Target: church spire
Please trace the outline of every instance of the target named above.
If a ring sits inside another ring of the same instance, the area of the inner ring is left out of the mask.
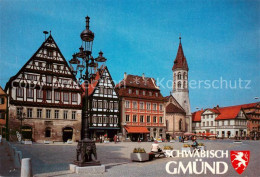
[[[179,46],[175,61],[174,60],[174,64],[172,70],[178,69],[176,68],[188,70],[188,65],[186,59],[186,57],[184,55],[183,48],[182,50],[181,36],[179,38],[180,42],[179,40]]]

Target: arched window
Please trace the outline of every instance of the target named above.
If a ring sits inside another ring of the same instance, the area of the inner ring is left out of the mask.
[[[181,87],[181,82],[179,80],[178,85],[179,90]]]
[[[185,71],[183,74],[183,79],[187,79],[187,75]]]
[[[178,74],[178,78],[180,81],[181,77],[181,72],[179,72]]]
[[[186,82],[184,80],[183,85],[183,87],[184,89],[188,87],[186,87]]]
[[[182,119],[180,119],[179,122],[179,130],[182,131]]]
[[[51,128],[47,127],[45,130],[45,136],[46,138],[50,138],[51,136]]]

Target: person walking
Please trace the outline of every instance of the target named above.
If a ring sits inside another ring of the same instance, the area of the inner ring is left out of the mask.
[[[114,142],[116,145],[117,139],[117,135],[115,135],[114,138]]]

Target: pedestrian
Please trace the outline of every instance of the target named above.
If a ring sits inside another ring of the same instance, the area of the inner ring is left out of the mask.
[[[117,139],[117,135],[115,135],[114,138],[114,143],[116,144]]]

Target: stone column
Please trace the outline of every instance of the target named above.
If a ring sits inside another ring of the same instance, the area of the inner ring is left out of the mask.
[[[22,159],[21,168],[21,177],[31,177],[33,176],[32,171],[31,159],[29,158],[24,158]]]

